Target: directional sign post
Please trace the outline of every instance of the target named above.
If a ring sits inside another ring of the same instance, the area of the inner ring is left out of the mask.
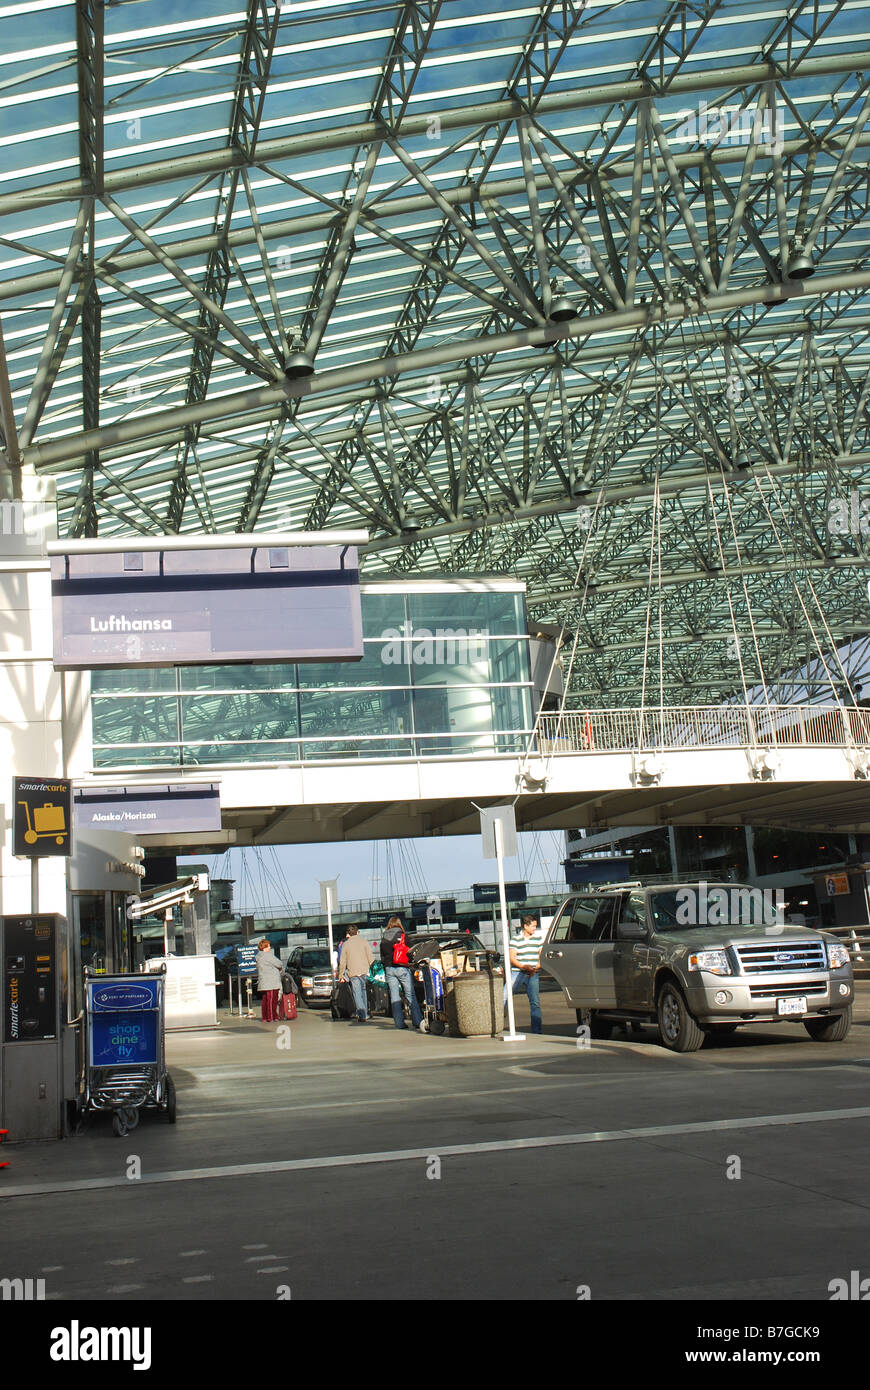
[[[329,953],[330,971],[333,972],[333,939],[332,916],[338,905],[337,879],[320,881],[321,910],[326,913],[327,919],[328,949]]]
[[[506,854],[513,856],[517,854],[516,824],[514,805],[484,808],[480,812],[483,857],[497,859],[499,895],[501,914],[504,965],[509,1027],[503,1034],[503,1041],[524,1041],[526,1036],[516,1033],[511,974],[509,925],[504,872],[504,858]]]

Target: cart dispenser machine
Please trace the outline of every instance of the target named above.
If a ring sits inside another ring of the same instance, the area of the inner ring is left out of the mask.
[[[61,1138],[64,1083],[64,957],[66,937],[66,919],[54,914],[0,917],[0,961],[2,965],[2,1004],[0,1008],[0,1127],[9,1130],[9,1142]]]

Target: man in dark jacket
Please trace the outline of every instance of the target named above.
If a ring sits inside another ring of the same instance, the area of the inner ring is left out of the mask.
[[[404,931],[400,919],[394,915],[389,921],[380,945],[380,955],[385,968],[385,973],[395,1025],[398,1029],[406,1029],[401,996],[403,991],[408,1002],[414,1027],[419,1029],[422,1019],[422,1013],[416,997]]]

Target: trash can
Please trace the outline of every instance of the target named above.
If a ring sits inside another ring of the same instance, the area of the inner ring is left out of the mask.
[[[457,1028],[460,1036],[494,1036],[502,1030],[504,1015],[503,995],[504,977],[492,975],[482,971],[465,973],[455,977],[453,995],[455,1002]]]

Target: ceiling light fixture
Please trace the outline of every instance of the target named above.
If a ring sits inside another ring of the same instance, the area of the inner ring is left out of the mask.
[[[300,336],[294,336],[290,345],[290,352],[284,366],[284,375],[287,380],[297,380],[311,376],[315,370],[313,362],[304,349]]]

